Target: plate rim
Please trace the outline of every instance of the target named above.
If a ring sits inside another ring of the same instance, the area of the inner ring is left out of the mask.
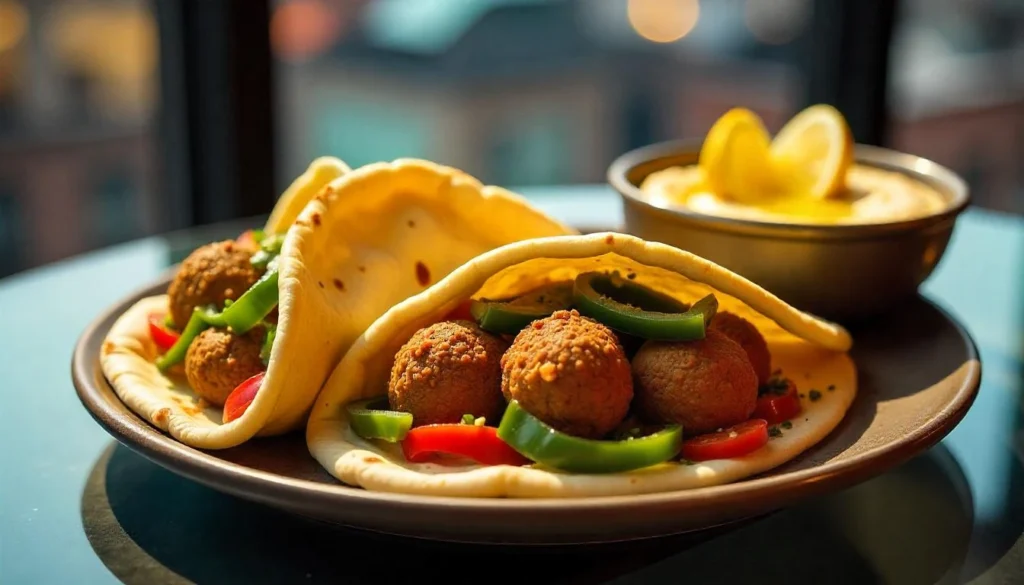
[[[384,505],[403,511],[431,510],[439,506],[513,515],[527,510],[546,513],[573,514],[589,511],[644,509],[713,498],[723,504],[744,502],[750,494],[772,494],[773,510],[805,497],[835,491],[885,472],[934,446],[960,423],[974,403],[980,388],[982,366],[976,343],[964,326],[943,307],[922,294],[917,298],[941,314],[965,342],[967,358],[957,369],[968,366],[955,394],[927,424],[906,435],[829,466],[823,475],[821,465],[766,477],[758,476],[727,484],[683,490],[643,494],[587,497],[503,498],[478,498],[375,492],[349,486],[337,480],[331,484],[259,470],[219,458],[214,451],[203,451],[178,442],[140,417],[118,398],[107,380],[103,381],[128,415],[106,401],[102,389],[93,383],[100,355],[87,352],[90,345],[100,346],[112,322],[137,300],[164,291],[173,274],[169,270],[148,284],[140,286],[105,309],[78,336],[71,359],[72,380],[78,397],[89,414],[115,440],[164,468],[217,490],[278,507],[288,507],[289,500],[301,498],[326,498],[337,504]]]

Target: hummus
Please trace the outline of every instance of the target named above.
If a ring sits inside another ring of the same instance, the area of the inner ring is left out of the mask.
[[[847,172],[845,193],[831,199],[785,196],[767,196],[764,201],[754,204],[731,201],[712,192],[704,185],[700,168],[696,165],[682,167],[674,167],[653,173],[644,180],[640,188],[649,203],[662,208],[679,208],[707,215],[783,223],[852,224],[886,223],[914,219],[940,212],[947,204],[939,192],[922,182],[900,173],[863,165],[853,165]]]

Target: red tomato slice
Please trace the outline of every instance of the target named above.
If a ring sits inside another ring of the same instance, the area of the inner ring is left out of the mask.
[[[449,313],[444,317],[443,321],[467,320],[474,321],[474,319],[470,311],[471,301],[468,300],[461,303],[457,306]]]
[[[164,313],[155,312],[148,315],[148,323],[150,336],[157,345],[164,351],[170,349],[180,337],[179,334],[166,328],[164,324],[165,317]]]
[[[763,395],[758,398],[752,418],[764,419],[770,425],[778,424],[796,417],[801,411],[801,406],[796,385],[793,381],[786,379],[787,386],[783,394],[770,393]]]
[[[433,453],[444,453],[466,457],[486,465],[523,465],[530,461],[509,446],[497,436],[497,429],[493,427],[462,424],[438,424],[412,428],[402,442],[402,447],[406,458],[412,462],[424,462]]]
[[[681,448],[681,453],[684,458],[693,461],[736,458],[751,453],[766,444],[768,440],[768,423],[762,419],[750,419],[719,432],[696,436],[683,442]]]
[[[236,239],[236,243],[240,246],[247,248],[257,249],[260,243],[255,240],[254,230],[251,229],[244,232]]]
[[[262,372],[247,379],[240,384],[230,393],[225,402],[223,410],[223,423],[228,423],[241,417],[253,401],[261,387],[266,372]]]

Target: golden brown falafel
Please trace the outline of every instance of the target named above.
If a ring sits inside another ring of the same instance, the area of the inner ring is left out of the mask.
[[[200,397],[213,404],[222,406],[230,393],[242,382],[266,369],[260,358],[260,352],[265,333],[263,329],[258,327],[241,336],[231,333],[225,329],[209,328],[200,333],[192,342],[187,351],[184,366],[186,376],[190,386]]]
[[[633,387],[629,362],[618,339],[609,328],[572,310],[560,310],[546,318],[534,321],[517,335],[512,345],[502,358],[502,391],[507,400],[516,399],[525,410],[560,431],[580,437],[599,438],[616,428],[626,415],[633,396]]]
[[[644,418],[653,422],[682,424],[684,433],[691,436],[731,426],[749,418],[755,408],[758,392],[757,377],[742,347],[725,335],[710,328],[702,340],[682,342],[648,341],[635,356],[632,365],[638,410]]]
[[[725,335],[740,345],[745,351],[758,378],[759,385],[766,384],[771,374],[771,356],[765,339],[751,322],[733,313],[720,311],[712,318],[710,329],[715,330]]]
[[[168,289],[169,308],[173,322],[179,330],[185,327],[195,307],[211,304],[220,308],[227,299],[236,300],[258,280],[261,273],[250,261],[252,250],[247,247],[238,245],[233,239],[208,244],[194,250],[182,263]]]
[[[500,359],[507,346],[503,340],[484,331],[471,321],[444,321],[420,329],[397,352],[390,376],[388,391],[389,404],[392,409],[412,413],[414,426],[458,422],[466,414],[485,418],[496,423],[505,405],[500,390]]]

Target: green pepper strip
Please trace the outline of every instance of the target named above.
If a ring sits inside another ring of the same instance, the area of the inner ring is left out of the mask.
[[[378,397],[347,404],[346,409],[350,417],[350,423],[353,430],[357,435],[365,439],[378,439],[394,443],[403,440],[411,428],[414,416],[410,413],[388,410],[386,399]]]
[[[650,435],[618,441],[608,441],[579,438],[559,432],[529,413],[513,400],[509,403],[498,429],[498,437],[524,456],[538,463],[572,473],[615,473],[644,468],[672,459],[679,453],[682,440],[682,426],[670,425],[659,431]]]
[[[184,360],[189,346],[202,331],[209,327],[230,327],[235,334],[243,334],[262,322],[278,303],[278,274],[276,267],[267,272],[237,300],[229,304],[220,314],[209,308],[195,308],[185,328],[176,342],[168,351],[156,360],[157,367],[162,371]]]
[[[259,243],[260,249],[250,257],[250,263],[257,268],[264,268],[268,266],[271,261],[279,255],[285,238],[285,234],[271,234],[273,235],[259,238]]]
[[[276,335],[277,326],[272,323],[265,323],[266,331],[266,335],[260,351],[260,358],[265,367],[269,365],[269,361]]]
[[[209,321],[213,319],[218,315],[210,308],[196,307],[179,338],[167,352],[157,358],[155,362],[159,370],[163,371],[184,360],[190,344],[201,332],[210,326]]]
[[[470,306],[470,313],[485,332],[515,334],[537,319],[541,319],[552,314],[554,310],[539,306],[514,306],[498,301],[487,301],[473,300]]]
[[[558,310],[571,308],[573,297],[573,286],[571,282],[559,282],[530,291],[510,300],[472,300],[470,307],[470,313],[482,329],[489,332],[503,334],[516,334],[532,322],[546,317]]]
[[[261,278],[233,303],[217,316],[220,322],[212,322],[211,325],[230,327],[236,334],[244,334],[257,325],[269,314],[278,303],[278,271],[274,268],[268,270]]]
[[[574,291],[575,304],[580,313],[616,330],[643,338],[670,341],[682,341],[702,339],[705,334],[705,329],[716,312],[718,304],[715,295],[707,295],[684,312],[673,313],[645,310],[616,300],[608,294],[615,286],[607,275],[592,272],[580,274],[575,280]],[[629,282],[628,287],[640,287]],[[595,286],[603,291],[596,290]]]

